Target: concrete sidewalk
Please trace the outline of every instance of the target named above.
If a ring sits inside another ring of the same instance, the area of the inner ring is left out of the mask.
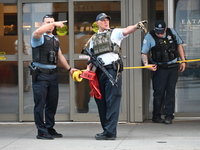
[[[174,120],[173,124],[169,125],[153,123],[149,120],[142,123],[119,123],[117,131],[118,131],[118,136],[116,140],[111,141],[105,140],[101,141],[97,141],[94,137],[96,133],[102,132],[100,123],[72,123],[68,122],[62,123],[56,123],[55,128],[58,132],[63,134],[63,138],[57,138],[53,140],[42,140],[36,139],[36,129],[34,123],[0,123],[0,150],[200,150],[200,120]]]

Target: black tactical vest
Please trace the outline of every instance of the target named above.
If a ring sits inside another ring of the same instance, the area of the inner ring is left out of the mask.
[[[177,44],[176,36],[172,34],[171,30],[168,27],[166,31],[166,36],[165,38],[161,38],[157,37],[154,30],[153,29],[150,33],[154,39],[155,41],[155,46],[151,48],[151,50],[152,58],[153,62],[168,62],[173,60],[178,57]]]
[[[44,64],[48,64],[53,65],[57,64],[58,60],[58,53],[59,47],[59,43],[58,39],[53,36],[52,38],[47,35],[43,35],[44,37],[44,43],[40,46],[33,48],[32,46],[32,52],[33,62],[38,62]]]
[[[120,55],[121,55],[121,50],[120,46],[115,43],[112,43],[111,39],[110,39],[113,29],[109,29],[107,32],[99,33],[94,35],[92,39],[93,43],[93,51],[95,55],[98,55],[109,52],[114,52]]]

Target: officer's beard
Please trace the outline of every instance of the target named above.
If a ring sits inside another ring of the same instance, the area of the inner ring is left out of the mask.
[[[48,31],[45,33],[50,34],[52,33],[52,31]]]

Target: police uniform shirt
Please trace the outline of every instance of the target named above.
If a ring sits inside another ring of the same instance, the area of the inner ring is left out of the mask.
[[[141,53],[146,54],[148,54],[152,47],[154,47],[156,43],[155,42],[154,38],[152,37],[150,33],[148,33],[145,37],[143,41],[143,44]],[[178,45],[183,44],[183,41],[182,40],[174,29],[170,28],[170,29],[172,32],[172,34],[176,36],[177,43]],[[173,60],[169,62],[168,63],[168,64],[175,63],[177,60],[177,58]],[[163,38],[167,37],[166,36],[166,31],[165,34],[164,33]]]
[[[32,37],[31,40],[31,44],[33,48],[34,46],[34,48],[43,44],[44,42],[44,36],[40,37],[42,38],[36,39]],[[36,68],[37,67],[44,69],[54,69],[58,66],[54,65],[50,65],[42,64],[38,62],[33,62],[33,64]],[[58,42],[57,36],[56,38],[53,34],[49,35],[48,36],[52,38],[53,37],[55,37],[55,38]],[[47,35],[48,34],[44,33],[43,35]],[[59,49],[60,51],[60,48]]]
[[[114,30],[112,31],[110,39],[111,39],[112,43],[115,43],[119,45],[119,46],[121,45],[121,41],[125,38],[129,36],[127,35],[128,36],[124,36],[122,30],[123,32],[123,28],[114,28],[116,29],[112,29]],[[102,54],[97,57],[102,58],[103,62],[105,63],[104,66],[111,64],[112,64],[112,62],[117,60],[119,59],[119,55],[113,52],[107,52],[109,53]],[[93,48],[93,43],[91,40],[90,44],[90,48]],[[99,30],[98,33],[101,33]],[[108,30],[104,31],[104,32],[108,32],[106,31]]]

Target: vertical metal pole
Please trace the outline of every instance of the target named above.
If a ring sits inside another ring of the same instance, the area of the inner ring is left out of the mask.
[[[129,84],[130,88],[130,122],[141,122],[143,121],[143,117],[142,92],[142,70],[140,69],[136,69],[138,70],[130,70],[130,75],[128,80],[131,82]],[[137,30],[137,31],[129,35],[128,39],[128,43],[129,65],[134,66],[141,66],[141,41],[142,40],[141,35],[142,34],[140,30]],[[129,0],[128,8],[129,12],[127,13],[129,14],[128,21],[129,19],[128,23],[129,25],[134,24],[143,19],[142,18],[141,12],[142,6],[141,7],[142,2],[137,0]]]
[[[74,29],[74,5],[73,0],[69,0],[68,7],[68,15],[69,31],[69,62],[70,66],[74,67],[74,60],[73,56],[74,52],[74,31],[73,33]],[[75,97],[74,99],[75,91],[75,83],[71,80],[69,81],[70,85],[70,98],[69,96],[70,100],[70,120],[73,120],[73,116],[75,113],[74,108],[75,110]]]
[[[164,19],[165,19],[168,26],[169,27],[174,28],[174,0],[164,0]]]
[[[18,8],[18,12],[17,16],[18,20],[18,84],[19,104],[18,103],[19,107],[19,115],[18,113],[19,118],[18,118],[20,123],[22,121],[23,107],[23,62],[22,57],[23,53],[22,48],[23,50],[23,44],[22,46],[23,42],[22,31],[23,27],[22,22],[22,5],[21,0],[18,0],[18,4],[17,2]]]

